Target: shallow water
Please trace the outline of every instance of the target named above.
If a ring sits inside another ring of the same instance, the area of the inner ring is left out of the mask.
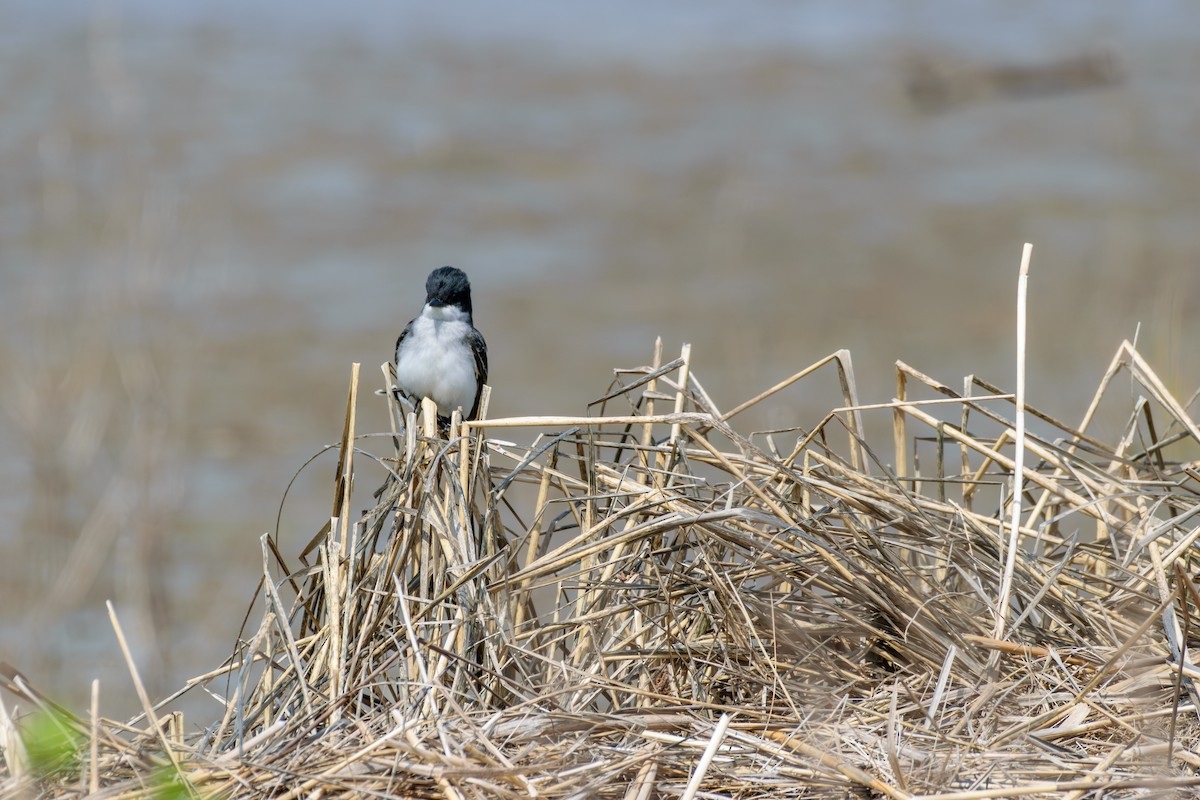
[[[1198,383],[1197,327],[1200,104],[1192,91],[1200,57],[1188,37],[1200,20],[1193,4],[958,4],[952,16],[938,3],[704,3],[507,4],[502,18],[487,4],[178,3],[1,3],[0,274],[0,417],[3,604],[0,644],[37,685],[79,703],[93,674],[103,678],[106,714],[134,708],[102,601],[114,598],[150,685],[162,693],[227,654],[261,567],[260,534],[272,529],[283,488],[307,457],[338,438],[350,362],[362,361],[365,388],[374,389],[399,329],[419,308],[424,274],[445,262],[467,269],[474,284],[477,323],[490,341],[495,415],[579,412],[608,385],[612,368],[646,363],[659,334],[669,354],[692,341],[695,374],[726,409],[840,347],[852,350],[864,401],[890,399],[896,358],[957,386],[968,372],[1011,387],[1015,278],[1022,242],[1034,241],[1029,354],[1031,403],[1076,420],[1118,344],[1140,327],[1141,349],[1183,399]],[[914,109],[905,92],[906,66],[915,54],[965,66],[1048,63],[1102,42],[1115,49],[1126,75],[1119,85],[1033,98],[982,96],[937,115]],[[283,515],[284,548],[306,542],[330,511],[332,455],[302,475]],[[742,426],[812,425],[839,400],[832,375],[802,383]],[[359,429],[384,430],[384,411],[367,392]]]

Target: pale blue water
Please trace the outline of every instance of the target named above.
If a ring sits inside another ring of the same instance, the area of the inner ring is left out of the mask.
[[[485,0],[433,3],[416,0],[344,0],[340,2],[257,0],[214,0],[175,2],[152,0],[59,0],[53,4],[31,0],[7,0],[0,8],[10,20],[30,27],[8,26],[0,41],[17,38],[59,23],[76,24],[107,15],[140,24],[177,28],[200,26],[235,29],[262,37],[265,45],[301,37],[327,40],[350,36],[372,47],[398,47],[429,40],[490,47],[501,41],[524,45],[529,58],[637,59],[649,64],[691,59],[711,50],[748,50],[760,54],[763,48],[784,48],[831,56],[899,41],[915,46],[947,46],[979,57],[1027,58],[1071,42],[1090,43],[1099,38],[1152,39],[1167,46],[1192,40],[1198,13],[1194,3],[1178,0],[1131,3],[1066,0],[1054,3],[960,0],[951,4],[934,0],[840,2],[836,0],[658,0],[650,4],[629,0],[587,0],[565,3],[552,0],[520,0],[499,4]]]

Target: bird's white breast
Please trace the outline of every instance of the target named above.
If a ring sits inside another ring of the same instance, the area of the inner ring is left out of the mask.
[[[406,393],[416,398],[429,397],[437,404],[439,415],[448,416],[460,406],[466,414],[474,405],[477,388],[474,355],[465,340],[471,329],[469,323],[460,319],[435,318],[424,313],[413,321],[412,329],[403,342],[397,357],[396,370],[397,386]]]

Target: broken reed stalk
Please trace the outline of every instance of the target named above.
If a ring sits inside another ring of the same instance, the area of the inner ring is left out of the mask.
[[[149,775],[180,765],[171,779],[196,796],[631,797],[661,796],[974,798],[1149,791],[1185,793],[1200,783],[1200,730],[1187,637],[1198,607],[1190,555],[1200,532],[1200,433],[1136,351],[1125,343],[1103,385],[1124,368],[1145,392],[1114,445],[1088,430],[1098,413],[1101,391],[1076,429],[1028,406],[1027,461],[1014,453],[1019,398],[972,377],[960,393],[898,362],[896,401],[860,404],[849,353],[836,353],[723,415],[703,390],[687,356],[622,371],[588,416],[453,420],[444,433],[430,407],[391,425],[392,454],[372,454],[354,431],[357,380],[350,388],[332,517],[307,547],[295,549],[265,536],[262,615],[226,665],[191,682],[226,698],[215,723],[182,740],[161,730],[165,701],[134,724],[68,719],[92,747],[79,770],[35,778],[10,772],[3,787],[39,785],[47,796],[71,794],[85,775],[111,797],[141,797]],[[845,403],[813,427],[744,435],[730,420],[778,399],[787,387],[826,375],[832,366]],[[864,436],[863,416],[890,418],[896,467],[882,463]],[[382,483],[366,511],[354,513],[353,488],[373,463]],[[37,697],[12,668],[0,667],[7,687],[32,703]],[[524,428],[534,429],[528,445],[502,441]],[[1001,637],[993,636],[1001,605],[1011,612]],[[1019,520],[1005,519],[1021,498]],[[1029,488],[1013,493],[1017,473]]]
[[[1020,537],[1022,504],[1024,488],[1026,437],[1025,403],[1026,353],[1026,320],[1028,276],[1033,245],[1025,243],[1019,270],[1017,300],[1015,423],[1013,432],[1014,450],[1014,465],[1010,503],[1011,511],[1008,542],[1005,551],[1005,563],[997,606],[997,614],[993,636],[998,639],[1003,636],[1008,617],[1011,586]],[[990,665],[994,667],[999,662],[998,655],[991,660]]]

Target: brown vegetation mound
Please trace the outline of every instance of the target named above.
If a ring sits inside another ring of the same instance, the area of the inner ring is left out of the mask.
[[[718,410],[690,370],[690,351],[669,363],[622,371],[591,417],[456,421],[448,438],[410,416],[392,458],[374,458],[387,472],[376,506],[355,519],[350,510],[352,485],[368,453],[353,449],[357,375],[352,383],[333,519],[299,557],[287,556],[267,537],[258,615],[227,665],[190,683],[226,697],[226,715],[197,735],[184,735],[161,704],[130,725],[58,714],[58,725],[79,734],[79,755],[39,772],[7,718],[5,789],[32,796],[66,796],[97,788],[110,798],[172,793],[230,797],[648,798],[653,797],[1057,797],[1188,796],[1200,782],[1196,691],[1186,645],[1200,605],[1191,567],[1200,503],[1200,431],[1131,346],[1125,344],[1077,429],[1025,408],[1023,490],[1014,498],[1015,399],[978,379],[965,382],[968,398],[900,363],[896,402],[860,405],[848,352],[835,354],[730,412]],[[836,370],[844,402],[814,428],[742,435],[732,418],[812,373]],[[1105,444],[1088,431],[1114,376],[1125,372],[1138,393],[1117,441]],[[864,418],[892,423],[887,456],[864,437]],[[500,441],[504,428],[538,430],[529,446]],[[7,688],[46,706],[10,669]]]

